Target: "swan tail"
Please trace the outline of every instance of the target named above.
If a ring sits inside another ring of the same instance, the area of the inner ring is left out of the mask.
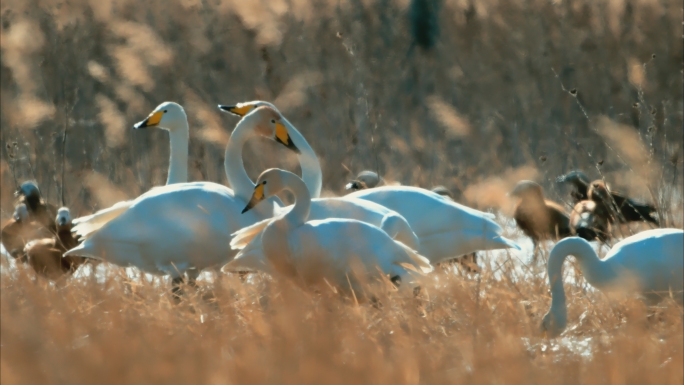
[[[241,272],[263,272],[270,273],[268,261],[263,252],[261,237],[257,236],[238,253],[234,259],[221,268],[222,273]]]
[[[420,255],[416,251],[399,241],[395,241],[406,253],[409,259],[408,261],[401,261],[397,264],[409,270],[413,270],[417,272],[422,274],[426,274],[432,272],[433,268],[428,259]]]
[[[74,219],[71,223],[74,225],[71,232],[76,234],[77,238],[83,239],[87,239],[95,232],[112,220],[120,215],[128,209],[132,205],[132,201],[122,201],[124,202],[119,202],[110,208],[104,209],[90,215]]]
[[[233,238],[231,240],[230,245],[233,250],[239,250],[244,248],[251,243],[254,238],[264,230],[266,226],[270,223],[273,218],[268,218],[249,226],[243,228],[239,230],[232,234]]]

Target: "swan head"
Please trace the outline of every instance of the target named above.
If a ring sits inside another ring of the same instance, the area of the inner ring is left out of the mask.
[[[348,190],[354,190],[354,191],[377,187],[381,183],[381,179],[377,173],[367,170],[363,170],[365,171],[360,172],[355,179],[348,183],[345,187]]]
[[[557,183],[571,183],[575,185],[581,185],[588,186],[590,182],[589,178],[583,172],[578,170],[574,170],[564,175],[557,177],[556,180]]]
[[[541,186],[537,183],[533,181],[527,180],[522,180],[517,183],[515,187],[508,195],[508,196],[520,198],[535,197],[541,197],[543,200],[543,190]]]
[[[13,219],[17,222],[21,222],[26,221],[29,219],[29,215],[28,210],[25,204],[22,203],[15,206],[15,210],[13,215]]]
[[[267,106],[276,111],[279,111],[272,103],[264,101],[248,101],[250,102],[245,102],[234,105],[218,105],[218,108],[229,113],[242,117],[246,116],[250,112],[259,107]]]
[[[38,187],[35,181],[27,181],[22,183],[18,190],[15,192],[15,196],[23,196],[28,199],[35,199],[40,200],[40,192]]]
[[[155,108],[148,117],[134,125],[134,129],[139,129],[156,127],[172,131],[187,129],[187,116],[182,106],[173,102],[164,102]]]
[[[264,200],[282,191],[284,187],[282,179],[283,170],[275,169],[268,169],[261,174],[257,180],[252,196],[246,207],[242,211],[243,214],[251,209]]]
[[[270,139],[285,146],[285,147],[298,154],[302,153],[294,143],[284,123],[282,115],[276,110],[268,106],[261,106],[253,110],[243,117],[240,124],[245,124],[253,129],[256,134]]]
[[[57,225],[57,227],[61,229],[70,227],[71,223],[71,221],[70,210],[66,207],[62,207],[58,209],[57,215],[55,221]]]
[[[560,335],[565,329],[567,325],[567,317],[564,311],[555,311],[552,309],[547,312],[543,318],[542,323],[540,327],[542,334],[549,338],[554,338]]]

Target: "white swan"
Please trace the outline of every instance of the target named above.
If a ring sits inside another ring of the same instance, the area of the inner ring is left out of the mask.
[[[521,249],[516,243],[502,236],[502,228],[491,219],[493,215],[470,208],[445,198],[438,194],[425,189],[408,186],[383,186],[376,188],[358,191],[348,194],[345,198],[352,198],[368,200],[379,204],[397,212],[405,218],[418,237],[420,245],[418,249],[418,253],[428,258],[433,264],[481,250],[488,250],[508,248]]]
[[[351,219],[330,218],[323,220],[307,221],[311,207],[310,193],[301,179],[293,173],[278,169],[271,169],[263,172],[259,177],[251,199],[242,212],[247,212],[264,199],[287,189],[295,195],[295,206],[284,215],[271,219],[262,234],[263,249],[268,261],[275,272],[292,279],[304,288],[332,286],[347,292],[351,288],[357,297],[361,291],[359,284],[380,272],[396,281],[397,277],[404,284],[404,279],[413,280],[407,269],[425,273],[432,270],[429,261],[398,241],[395,241],[380,229],[367,223]],[[226,270],[232,270],[231,264],[250,264],[242,259],[251,257],[239,253],[234,260],[226,264]]]
[[[355,192],[339,199],[344,200],[364,200],[376,203],[402,216],[417,236],[419,254],[428,258],[433,264],[481,250],[510,248],[521,249],[516,243],[501,236],[502,230],[500,226],[491,220],[494,215],[475,210],[459,204],[431,191],[419,188],[403,186],[384,186]],[[288,121],[283,120],[307,162],[302,164],[302,178],[308,187],[307,178],[322,181],[322,173],[320,165],[315,154],[304,138]],[[261,101],[253,101],[230,106],[220,106],[221,109],[240,115],[248,112],[257,106],[266,105],[278,111],[272,104]],[[333,217],[346,217],[343,212],[339,211]]]
[[[276,137],[281,143],[289,138],[299,151],[298,158],[302,171],[302,178],[310,192],[312,198],[316,198],[320,197],[322,186],[322,176],[320,164],[314,151],[302,135],[279,111],[273,104],[265,101],[252,101],[248,102],[240,103],[236,105],[218,105],[219,109],[233,114],[242,117],[259,107],[265,106],[279,112],[282,122],[287,129],[286,132],[282,129],[276,133]]]
[[[418,238],[411,228],[406,219],[394,211],[372,202],[364,200],[341,198],[319,198],[312,199],[309,220],[320,220],[328,218],[344,218],[360,220],[378,227],[387,232],[390,236],[415,249],[419,246]],[[296,128],[280,114],[282,123],[287,127],[285,132],[276,131],[276,140],[287,146],[291,145],[298,150],[298,156],[302,167],[303,179],[312,196],[320,195],[321,185],[321,171],[319,162],[313,150]],[[237,115],[247,113],[260,106],[271,108],[272,104],[261,101],[254,101],[231,106],[219,105],[219,108]],[[253,237],[266,227],[268,220],[264,220],[252,226],[244,231],[245,244],[250,242]],[[253,243],[250,249],[256,252],[261,252],[257,243]],[[288,211],[291,207],[285,207],[276,211],[282,213]],[[246,172],[242,169],[240,174],[247,178]],[[238,159],[233,159],[236,164]],[[250,179],[250,187],[253,185]],[[232,185],[233,180],[229,178]],[[285,126],[279,129],[284,130]]]
[[[225,161],[226,173],[235,190],[210,182],[178,183],[155,188],[132,201],[126,210],[93,233],[80,245],[68,251],[64,256],[73,255],[103,260],[122,266],[134,266],[148,273],[172,275],[175,286],[181,282],[183,273],[192,268],[196,271],[227,262],[235,253],[227,243],[232,233],[261,219],[273,216],[275,204],[266,205],[245,215],[239,214],[249,199],[254,185],[244,171],[240,155],[243,144],[250,138],[256,135],[268,136],[274,139],[277,131],[282,131],[279,113],[267,107],[261,107],[251,112],[237,124],[226,149]]]
[[[562,277],[562,265],[568,255],[575,256],[586,279],[591,285],[603,291],[639,292],[651,301],[656,301],[673,293],[680,303],[682,299],[684,264],[684,231],[677,229],[655,229],[642,232],[624,239],[615,245],[602,261],[586,240],[576,237],[563,239],[554,246],[550,254],[547,268],[552,297],[551,310],[543,317],[542,328],[549,336],[555,337],[565,329],[567,322],[567,312]]]
[[[170,155],[168,175],[166,185],[188,182],[188,155],[189,129],[187,116],[182,106],[173,102],[164,102],[155,108],[151,114],[144,120],[134,125],[134,129],[140,129],[157,127],[169,131],[170,145]],[[132,206],[133,200],[119,202],[108,208],[100,210],[93,214],[74,219],[72,222],[74,226],[73,231],[79,239],[84,239]]]

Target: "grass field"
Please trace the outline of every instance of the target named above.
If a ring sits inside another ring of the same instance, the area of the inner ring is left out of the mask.
[[[682,12],[681,1],[426,0],[437,9],[432,19],[410,0],[177,0],[140,2],[129,0],[4,0],[1,4],[0,128],[2,139],[0,206],[3,221],[12,214],[16,182],[35,178],[49,202],[68,205],[74,215],[85,215],[165,183],[169,148],[167,134],[158,130],[134,131],[131,127],[165,99],[184,105],[190,121],[190,179],[224,182],[223,151],[236,119],[220,112],[215,105],[258,99],[272,101],[304,135],[320,157],[326,196],[344,194],[344,184],[361,169],[378,170],[387,180],[430,188],[441,183],[456,192],[458,201],[480,209],[493,210],[511,238],[521,239],[510,225],[512,203],[505,195],[520,178],[540,181],[550,199],[567,203],[568,191],[552,182],[557,175],[578,168],[643,201],[655,202],[664,226],[684,228]],[[551,301],[543,265],[522,269],[529,253],[480,254],[480,275],[467,275],[450,268],[439,268],[416,299],[392,295],[381,298],[382,306],[362,305],[327,294],[312,295],[259,275],[246,280],[220,274],[200,281],[200,292],[174,306],[165,280],[132,279],[120,269],[99,267],[99,274],[82,274],[57,286],[35,278],[32,273],[3,259],[0,286],[0,381],[4,384],[116,384],[373,383],[420,384],[453,383],[681,384],[684,379],[683,309],[670,299],[652,308],[633,298],[610,300],[580,279],[567,279],[569,328],[559,339],[545,340],[538,326]],[[250,177],[275,166],[299,172],[295,157],[274,143],[257,139],[248,144],[243,158]],[[436,44],[427,50],[416,43],[411,23],[426,17]],[[619,228],[618,237],[646,227]],[[573,261],[565,269],[574,276]]]

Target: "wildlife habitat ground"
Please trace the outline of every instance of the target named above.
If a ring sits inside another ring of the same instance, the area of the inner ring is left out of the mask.
[[[363,168],[377,171],[389,182],[426,187],[446,185],[461,203],[495,213],[507,236],[523,244],[524,252],[479,253],[480,274],[467,273],[452,264],[438,267],[418,296],[383,295],[376,304],[363,304],[328,293],[311,294],[259,274],[247,277],[208,272],[178,306],[169,295],[169,279],[141,275],[114,266],[87,266],[65,282],[50,283],[3,256],[0,285],[0,380],[3,384],[459,384],[681,384],[684,380],[683,309],[670,299],[650,308],[636,298],[610,299],[587,285],[571,260],[565,265],[569,327],[560,338],[545,340],[538,327],[550,303],[543,256],[532,264],[531,245],[510,220],[513,203],[506,195],[520,178],[541,182],[548,198],[570,206],[568,190],[553,183],[556,176],[577,168],[643,201],[656,203],[662,226],[683,228],[682,3],[675,0],[343,0],[3,0],[0,4],[0,124],[2,139],[0,206],[3,221],[12,215],[16,183],[35,178],[48,202],[70,206],[73,216],[85,215],[165,183],[169,152],[167,132],[131,129],[158,104],[169,99],[185,106],[190,122],[190,179],[226,183],[222,155],[236,119],[217,110],[216,105],[259,99],[272,101],[311,143],[323,167],[324,196],[344,195],[344,184]],[[250,177],[275,166],[299,172],[295,156],[271,141],[256,139],[245,145],[244,162]],[[617,239],[649,227],[642,225],[615,229]]]

